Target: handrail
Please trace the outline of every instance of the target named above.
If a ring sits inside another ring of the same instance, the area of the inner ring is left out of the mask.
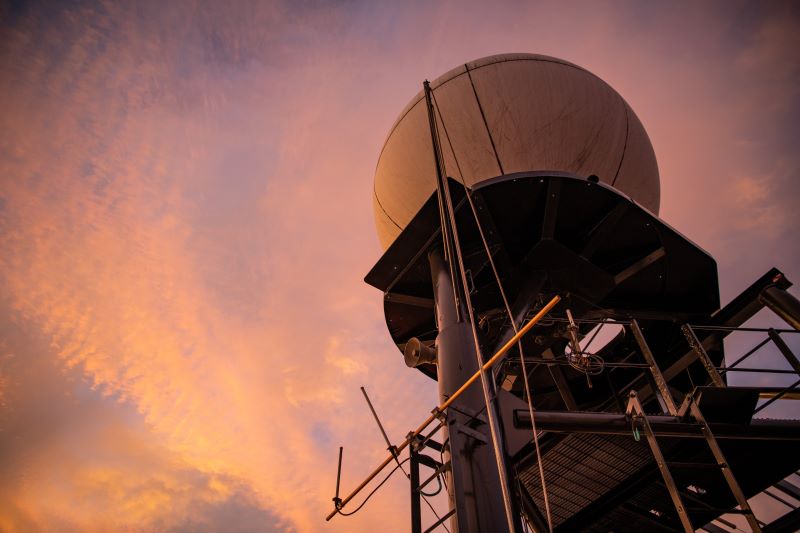
[[[761,328],[747,327],[703,325],[690,324],[690,327],[695,330],[708,331],[718,331],[741,332],[761,332],[766,333],[773,330],[779,333],[789,333],[798,334],[800,331],[792,329]]]

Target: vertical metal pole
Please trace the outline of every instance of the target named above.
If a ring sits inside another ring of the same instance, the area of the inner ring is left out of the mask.
[[[649,365],[651,374],[655,381],[659,394],[663,401],[667,411],[671,415],[677,415],[678,410],[670,391],[653,355],[636,320],[631,320],[630,327],[635,339],[638,344],[647,363]]]
[[[703,365],[710,377],[713,385],[717,387],[724,387],[726,386],[719,373],[713,364],[695,333],[689,324],[684,324],[681,329],[690,347],[696,355]]]
[[[439,333],[436,340],[438,355],[437,367],[440,398],[443,404],[459,390],[460,394],[453,404],[454,409],[447,409],[445,431],[447,436],[445,452],[445,462],[450,462],[451,467],[448,472],[448,492],[451,508],[456,510],[452,525],[455,532],[466,533],[485,531],[507,533],[518,529],[508,529],[502,490],[502,484],[493,448],[487,434],[484,442],[476,439],[474,434],[483,432],[486,426],[482,426],[472,417],[463,413],[482,411],[485,404],[482,392],[475,386],[461,391],[463,384],[473,377],[479,369],[474,352],[474,343],[470,327],[465,321],[458,321],[454,311],[452,285],[449,280],[449,270],[446,265],[441,250],[433,249],[429,255],[434,289],[437,323]]]
[[[501,488],[507,523],[509,532],[519,530],[518,522],[511,496],[512,490],[507,468],[501,424],[495,401],[496,394],[494,381],[491,373],[484,369],[484,360],[477,330],[473,307],[468,289],[468,282],[456,225],[454,208],[447,184],[445,182],[445,199],[448,209],[450,228],[452,233],[456,257],[458,261],[465,306],[466,306],[474,347],[475,355],[480,371],[480,377],[491,437]]]
[[[419,488],[420,481],[419,476],[419,462],[417,456],[417,452],[415,448],[415,443],[412,443],[409,448],[410,460],[411,516],[411,529],[412,533],[422,533],[421,512],[421,496]]]
[[[468,316],[481,383],[499,480],[508,531],[519,531],[519,519],[515,511],[511,496],[512,488],[509,479],[499,415],[494,400],[493,381],[490,374],[483,368],[484,362],[477,333],[475,318],[468,287],[469,285],[461,251],[453,204],[445,174],[432,101],[430,84],[426,81],[423,86],[425,95],[435,161],[436,165],[437,189],[440,204],[440,212],[445,249],[451,246],[445,259],[450,271],[457,318],[460,323],[462,316],[461,304],[465,305]],[[457,260],[460,277],[460,287],[455,278],[455,264]],[[494,524],[496,532],[499,524]],[[447,241],[448,235],[453,241]],[[443,213],[442,206],[447,206]]]
[[[455,275],[455,263],[453,259],[453,245],[447,221],[447,204],[445,200],[446,180],[442,158],[441,148],[437,131],[435,116],[431,98],[432,91],[429,83],[426,79],[423,85],[427,108],[435,166],[436,178],[436,188],[439,207],[440,225],[443,243],[444,259],[450,271],[450,279],[455,297],[455,310],[458,320],[461,320],[460,294],[457,287],[457,279]]]
[[[635,391],[630,391],[628,406],[626,410],[626,415],[630,417],[635,415],[641,422],[644,429],[647,441],[673,503],[678,513],[682,526],[687,533],[692,533],[694,529],[678,490],[659,445]]]
[[[547,529],[552,533],[553,530],[549,499],[540,452],[539,435],[536,426],[532,402],[532,395],[527,372],[524,350],[521,341],[518,345],[520,356],[522,372],[524,379],[524,392],[528,400],[529,411],[532,421],[532,430],[543,493],[547,519]],[[517,321],[506,296],[502,282],[493,258],[493,254],[488,243],[476,208],[472,198],[472,194],[469,190],[459,167],[460,182],[467,191],[466,197],[473,215],[487,258],[492,270],[514,333],[518,333]],[[446,137],[450,141],[444,121],[433,92],[429,91],[431,101],[433,105],[429,107],[429,121],[435,105]],[[482,114],[483,111],[473,82],[473,89]],[[500,174],[504,174],[503,168],[498,157],[498,165],[500,169]],[[432,134],[435,135],[436,131],[432,127]],[[453,148],[450,143],[451,153]]]

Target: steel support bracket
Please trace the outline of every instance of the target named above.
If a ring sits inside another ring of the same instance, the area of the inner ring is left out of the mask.
[[[422,439],[414,431],[410,431],[405,438],[409,441],[409,446],[413,452],[418,453],[421,449],[421,445]]]
[[[483,444],[489,444],[490,442],[488,438],[482,433],[476,430],[462,424],[455,422],[451,428],[478,441]]]

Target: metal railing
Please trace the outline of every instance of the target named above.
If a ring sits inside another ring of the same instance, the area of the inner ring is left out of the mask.
[[[776,392],[772,391],[763,393],[762,397],[769,396],[767,401],[755,409],[754,414],[761,411],[781,398],[789,397],[790,393],[797,392],[800,386],[800,361],[780,335],[783,334],[800,334],[800,331],[791,329],[761,328],[740,328],[713,326],[693,325],[685,324],[684,329],[694,335],[695,331],[758,332],[767,334],[765,338],[761,340],[728,366],[714,367],[715,371],[722,375],[732,372],[751,373],[783,374],[796,375],[799,379],[790,385]],[[770,344],[770,342],[777,348],[779,352],[790,365],[792,369],[758,368],[742,368],[738,366]],[[704,352],[700,344],[699,349]]]

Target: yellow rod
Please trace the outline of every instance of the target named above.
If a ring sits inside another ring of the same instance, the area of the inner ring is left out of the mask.
[[[480,377],[482,372],[487,371],[545,316],[556,306],[561,299],[557,294],[522,328],[502,347],[446,401],[432,411],[435,413],[444,411],[471,385]],[[340,506],[327,515],[326,521],[330,520],[388,465],[394,460],[395,456],[391,454],[362,481],[346,498],[342,500]],[[397,447],[396,453],[398,454],[408,446],[412,439],[419,435],[436,417],[432,414],[410,435]]]
[[[544,307],[521,329],[501,348],[495,354],[490,360],[485,363],[481,369],[474,374],[445,402],[437,409],[441,412],[448,407],[471,385],[480,377],[481,373],[489,369],[509,350],[518,343],[520,339],[556,305],[560,301],[560,297],[557,295]]]

